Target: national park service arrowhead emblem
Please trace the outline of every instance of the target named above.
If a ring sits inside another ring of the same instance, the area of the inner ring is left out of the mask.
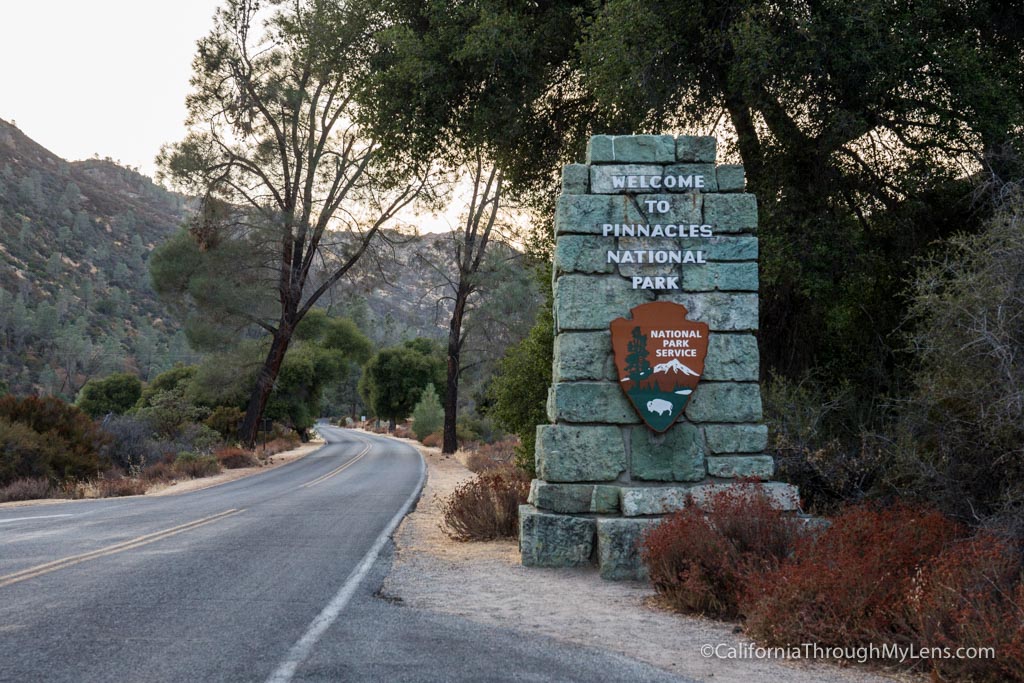
[[[705,323],[687,320],[688,311],[684,306],[670,302],[659,301],[641,305],[631,309],[632,319],[618,318],[610,322],[611,338],[620,385],[644,422],[655,432],[665,432],[684,410],[703,373],[709,338],[709,326]]]

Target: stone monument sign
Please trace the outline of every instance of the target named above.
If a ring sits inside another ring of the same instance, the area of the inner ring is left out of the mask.
[[[698,505],[717,487],[728,486],[740,477],[757,479],[779,509],[796,509],[796,489],[773,481],[774,459],[765,453],[768,429],[763,425],[759,379],[757,203],[746,191],[742,166],[716,164],[716,140],[711,137],[653,135],[599,136],[590,138],[586,164],[566,165],[555,215],[553,384],[548,395],[548,424],[537,427],[537,478],[532,483],[529,504],[520,509],[520,547],[524,566],[576,566],[597,563],[604,578],[615,579],[643,578],[635,544],[644,530],[691,499]]]

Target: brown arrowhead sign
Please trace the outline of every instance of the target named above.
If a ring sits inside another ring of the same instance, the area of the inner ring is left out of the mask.
[[[708,346],[709,326],[705,323],[686,320],[688,312],[684,306],[670,302],[660,301],[641,305],[630,310],[632,319],[618,318],[611,322],[611,336],[617,370],[621,386],[642,419],[653,430],[660,433],[666,431],[683,411],[702,375]]]

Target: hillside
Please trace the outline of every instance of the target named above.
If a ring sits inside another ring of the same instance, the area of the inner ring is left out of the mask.
[[[121,370],[134,371],[145,377],[189,355],[179,328],[150,288],[145,264],[151,249],[178,228],[187,211],[185,199],[154,184],[149,178],[107,160],[65,161],[30,139],[10,123],[0,120],[0,361],[0,379],[16,392],[45,391],[72,397],[90,376]]]

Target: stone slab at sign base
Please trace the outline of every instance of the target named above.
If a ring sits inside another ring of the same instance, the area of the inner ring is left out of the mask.
[[[716,141],[713,137],[649,135],[592,136],[585,164],[566,165],[555,217],[554,309],[556,333],[547,425],[538,426],[536,453],[538,478],[532,484],[528,504],[520,507],[520,547],[523,565],[545,567],[598,566],[602,577],[612,580],[646,580],[637,545],[644,532],[689,501],[703,507],[714,492],[753,479],[779,510],[798,511],[798,491],[791,485],[773,481],[774,459],[766,453],[768,429],[763,425],[756,332],[758,319],[757,198],[746,192],[742,165],[716,165]],[[680,305],[709,331],[704,371],[682,413],[661,434],[647,426],[622,389],[609,331],[612,320],[631,317],[633,308],[658,300]]]

